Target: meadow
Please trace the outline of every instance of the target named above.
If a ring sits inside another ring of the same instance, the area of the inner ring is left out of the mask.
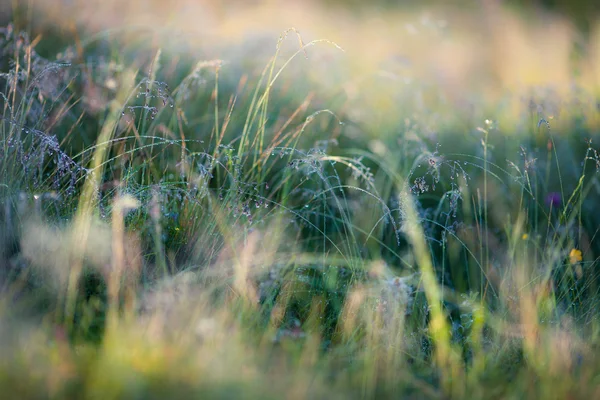
[[[552,11],[489,1],[459,7],[453,2],[364,9],[333,2],[258,1],[254,3],[199,1],[31,1],[0,6],[8,21],[0,29],[0,389],[9,399],[308,398],[600,399],[600,280],[598,239],[600,192],[600,22],[578,29],[578,22]]]

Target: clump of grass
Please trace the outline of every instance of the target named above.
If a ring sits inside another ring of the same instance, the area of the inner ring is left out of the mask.
[[[320,42],[299,43],[299,49],[281,62],[281,42],[295,29],[282,34],[273,57],[247,92],[248,76],[228,94],[221,83],[226,70],[221,61],[199,63],[171,89],[161,76],[166,55],[156,51],[140,71],[119,63],[117,59],[105,64],[112,94],[91,108],[89,100],[71,126],[33,118],[34,108],[74,110],[90,88],[76,83],[94,76],[78,66],[60,64],[60,68],[74,69],[68,97],[45,98],[37,85],[35,45],[6,28],[2,44],[16,54],[4,76],[2,175],[3,221],[3,260],[0,344],[0,384],[14,396],[60,398],[84,395],[114,398],[182,396],[317,397],[385,397],[401,395],[424,398],[586,397],[597,395],[597,290],[595,225],[593,207],[597,185],[597,153],[589,140],[579,156],[583,164],[565,162],[579,150],[554,133],[548,120],[540,119],[525,137],[519,154],[512,145],[501,147],[494,141],[504,133],[489,119],[465,135],[465,150],[442,151],[451,146],[426,139],[424,122],[407,120],[395,135],[383,135],[365,151],[359,138],[349,143],[343,129],[354,129],[342,114],[326,109],[309,112],[307,102],[286,111],[274,91],[293,59]],[[98,123],[93,145],[83,146],[72,134],[91,119]],[[282,125],[274,124],[270,115],[279,112]],[[546,162],[542,156],[538,141],[545,142]]]

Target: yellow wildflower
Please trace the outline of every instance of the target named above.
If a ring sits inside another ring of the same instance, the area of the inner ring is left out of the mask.
[[[527,240],[529,237],[530,236],[526,233],[525,232],[522,236],[522,240]]]
[[[582,254],[581,250],[580,250],[573,248],[570,252],[569,256],[570,262],[572,265],[582,261]]]

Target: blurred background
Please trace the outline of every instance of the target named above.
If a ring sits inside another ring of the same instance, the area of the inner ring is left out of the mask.
[[[540,130],[540,121],[549,122],[554,134],[566,136],[578,142],[600,128],[600,10],[593,1],[491,0],[410,1],[304,0],[175,0],[166,2],[155,0],[46,0],[4,1],[0,11],[5,22],[12,21],[16,30],[27,29],[39,55],[50,60],[68,59],[87,69],[111,59],[147,74],[154,56],[160,49],[162,60],[158,77],[173,87],[200,61],[224,60],[224,66],[219,75],[219,90],[224,103],[246,82],[252,87],[271,58],[278,53],[277,67],[286,66],[274,89],[278,107],[272,110],[273,120],[281,120],[306,101],[310,102],[307,113],[328,108],[346,123],[341,135],[357,146],[377,152],[377,139],[388,145],[397,141],[396,134],[406,128],[407,121],[419,121],[421,138],[458,151],[456,135],[472,133],[488,119],[494,121],[503,134],[497,138],[499,147],[508,144],[507,137]],[[214,74],[202,73],[206,89],[214,87]],[[531,146],[545,148],[545,141],[540,139]],[[300,42],[312,45],[300,52]]]
[[[442,86],[453,99],[466,90],[475,88],[489,92],[512,90],[529,85],[550,85],[561,90],[569,87],[575,79],[599,86],[600,29],[597,23],[600,9],[595,1],[577,0],[499,0],[401,1],[377,0],[366,2],[355,0],[229,0],[225,1],[203,0],[133,0],[124,2],[119,0],[3,0],[2,17],[5,23],[14,18],[16,24],[30,25],[38,33],[54,33],[70,39],[79,35],[121,29],[121,38],[134,31],[152,33],[152,45],[197,57],[219,58],[233,61],[261,54],[268,56],[273,55],[276,38],[286,29],[293,27],[300,31],[305,42],[316,39],[329,39],[347,51],[341,65],[357,73],[383,70],[404,79],[424,78]],[[329,63],[340,55],[333,51],[327,55],[319,53]],[[323,75],[319,69],[314,75]]]
[[[126,64],[145,71],[159,48],[165,58],[160,78],[175,85],[185,69],[197,61],[223,60],[226,64],[219,78],[225,99],[234,91],[244,76],[257,77],[279,47],[280,67],[299,50],[298,35],[303,43],[322,40],[309,47],[286,67],[278,85],[278,102],[296,106],[311,95],[311,110],[330,109],[346,121],[351,121],[360,126],[357,137],[378,138],[397,130],[408,118],[421,120],[426,127],[421,131],[434,133],[468,131],[490,118],[498,122],[506,135],[531,129],[539,120],[551,121],[554,132],[570,133],[574,115],[584,122],[586,131],[600,128],[600,38],[599,9],[593,1],[493,0],[408,1],[306,0],[176,0],[167,2],[154,0],[33,0],[8,2],[3,0],[2,18],[15,24],[16,29],[28,30],[39,54],[51,60],[64,58],[67,49],[78,54],[78,64],[104,53],[108,60],[122,54]],[[344,134],[352,138],[352,128],[349,124]]]

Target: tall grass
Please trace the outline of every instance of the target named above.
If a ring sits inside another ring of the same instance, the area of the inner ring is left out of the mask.
[[[597,398],[599,365],[594,354],[598,340],[597,214],[598,159],[589,125],[576,125],[583,117],[594,118],[583,108],[569,120],[578,130],[569,137],[557,136],[543,106],[528,108],[507,130],[524,127],[517,144],[494,119],[468,122],[469,128],[432,140],[432,130],[443,129],[450,109],[416,115],[373,139],[342,110],[310,109],[310,97],[298,102],[279,87],[288,68],[312,46],[340,47],[330,41],[303,42],[296,30],[286,31],[277,42],[275,54],[260,74],[243,76],[234,84],[226,80],[227,68],[220,60],[195,64],[187,74],[169,66],[168,51],[140,52],[135,64],[125,64],[126,57],[111,49],[105,59],[88,60],[107,49],[100,39],[63,52],[64,60],[53,63],[38,55],[28,36],[6,28],[0,34],[0,45],[10,61],[3,68],[0,165],[2,209],[2,295],[0,305],[0,385],[11,398],[75,398],[254,397],[329,398],[333,397],[496,398]],[[280,48],[289,33],[299,38],[298,49],[286,57]]]

